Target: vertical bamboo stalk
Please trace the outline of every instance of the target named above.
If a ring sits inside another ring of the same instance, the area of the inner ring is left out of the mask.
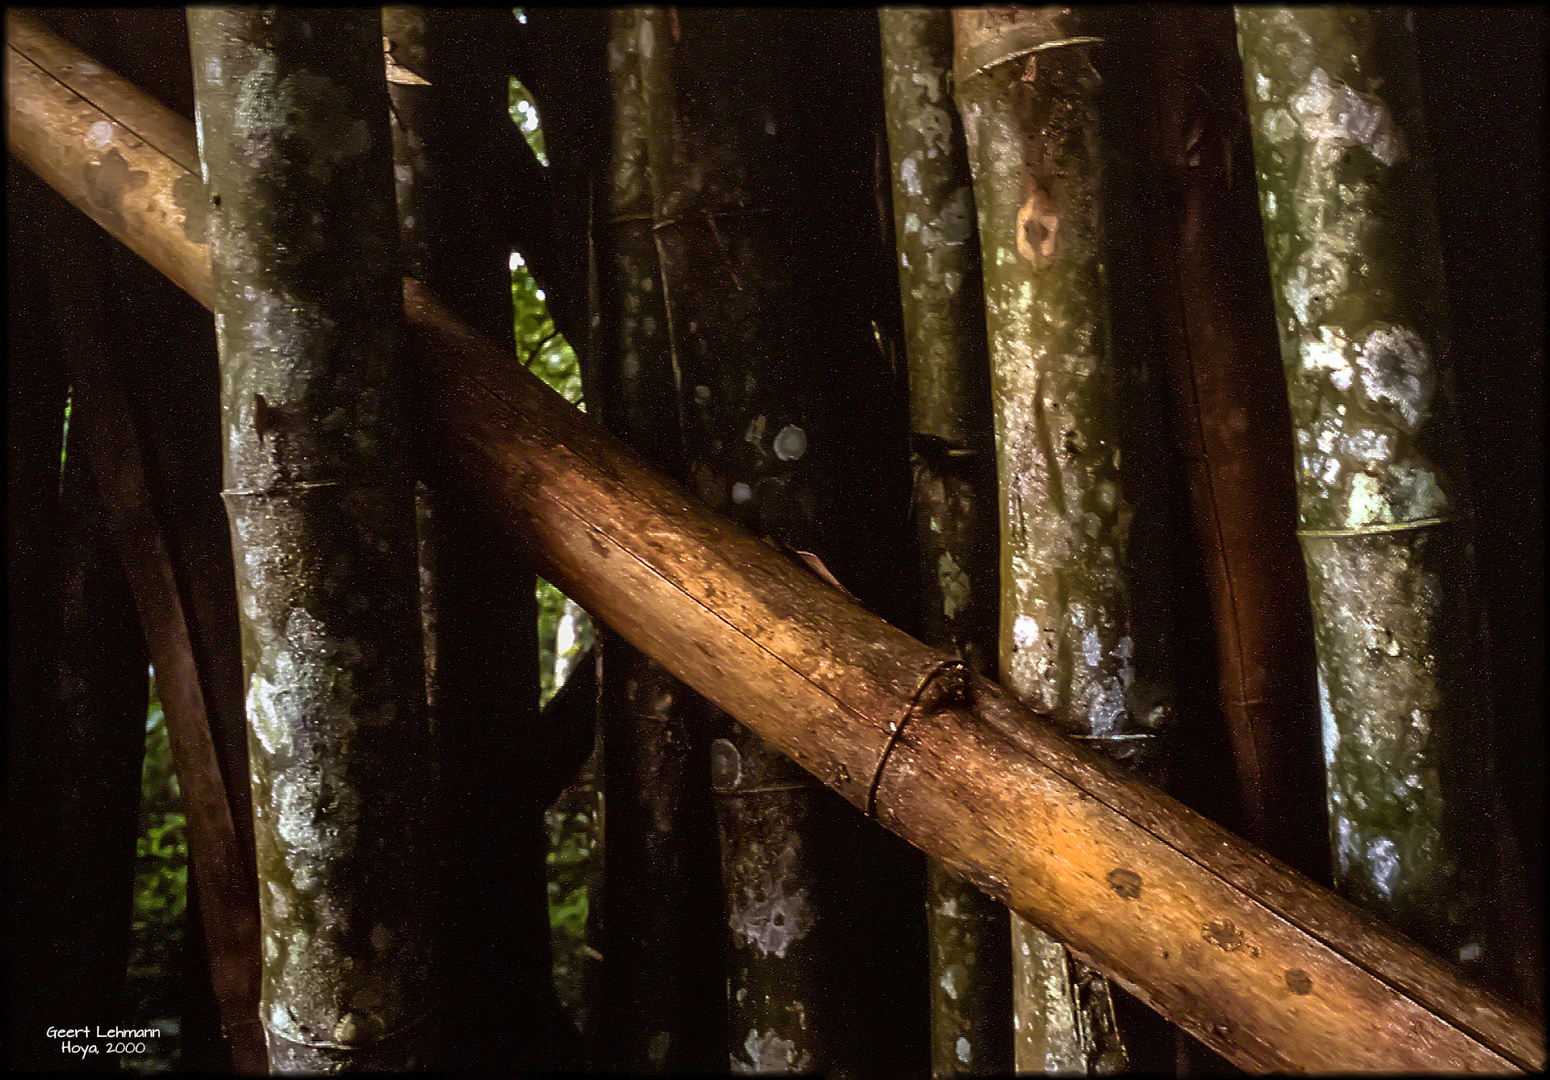
[[[910,387],[914,507],[924,596],[922,641],[955,654],[983,675],[995,675],[997,588],[994,460],[981,272],[970,175],[961,123],[951,98],[952,24],[948,9],[884,8],[880,13],[894,219]],[[927,923],[930,955],[932,1077],[1006,1073],[1012,1068],[1010,948],[1008,915],[1003,907],[932,860],[928,867]]]
[[[1471,971],[1500,978],[1511,958],[1498,948],[1500,908],[1489,810],[1489,734],[1469,721],[1482,713],[1484,681],[1467,498],[1457,464],[1443,278],[1408,15],[1398,9],[1318,8],[1238,8],[1237,22],[1259,179],[1260,199],[1296,445],[1300,530],[1312,601],[1336,887]]]
[[[394,368],[402,287],[379,17],[376,11],[193,8],[189,19],[222,369],[225,472],[242,620],[264,953],[261,1011],[274,1071],[406,1068],[424,1060],[434,1017],[433,994],[422,974],[429,964],[422,817],[429,781],[412,497]]]
[[[769,41],[779,25],[769,13],[652,8],[643,13],[638,30],[654,225],[688,478],[703,500],[763,536],[809,551],[815,546],[817,503],[815,482],[826,456],[817,372],[807,364],[809,327],[799,297],[795,251],[779,215],[784,165],[778,135],[787,119]],[[730,937],[726,1036],[732,1068],[763,1072],[826,1070],[836,1066],[840,1033],[826,997],[833,982],[824,951],[825,900],[819,882],[820,829],[827,809],[820,784],[754,735],[724,719],[711,749],[711,780],[721,841],[722,875]]]
[[[560,1045],[568,1030],[552,988],[545,873],[544,790],[552,788],[546,732],[538,724],[539,675],[533,575],[524,565],[500,556],[485,515],[445,489],[419,491],[423,599],[434,618],[436,664],[427,671],[438,775],[440,934],[437,953],[446,1018],[441,1057],[446,1064],[489,1069],[518,1058],[541,1068],[567,1064]],[[508,81],[516,22],[509,11],[390,6],[383,9],[383,37],[392,106],[395,177],[407,271],[453,305],[491,340],[510,346],[513,328],[509,255],[516,190],[532,155],[509,116]]]
[[[982,245],[995,419],[1001,526],[1000,668],[1003,684],[1031,706],[1058,716],[1076,733],[1119,747],[1136,734],[1126,701],[1134,676],[1123,566],[1130,511],[1120,491],[1112,358],[1103,266],[1097,74],[1090,53],[1098,43],[1089,15],[1062,8],[957,10],[954,14],[956,92],[967,138]],[[1013,919],[1015,1060],[1021,1071],[1108,1071],[1122,1067],[1126,1059],[1115,1026],[1110,990],[1104,980],[1031,925]]]
[[[621,637],[603,632],[600,702],[604,784],[603,979],[598,1034],[601,1064],[631,1073],[715,1069],[724,1062],[725,973],[719,962],[724,935],[721,924],[712,808],[706,783],[709,769],[708,704]],[[613,102],[613,146],[594,227],[600,318],[594,364],[592,409],[605,425],[668,474],[682,478],[684,461],[666,311],[655,243],[652,192],[647,171],[648,135],[642,80],[641,28],[651,16],[639,9],[615,9],[611,14],[608,65]]]
[[[1295,497],[1288,413],[1278,368],[1279,354],[1253,182],[1252,144],[1242,104],[1241,70],[1234,46],[1231,12],[1221,7],[1171,5],[1149,9],[1151,86],[1156,107],[1148,112],[1149,170],[1161,196],[1152,206],[1154,252],[1167,285],[1168,368],[1175,426],[1188,466],[1197,548],[1204,554],[1216,633],[1218,690],[1237,777],[1234,815],[1243,834],[1316,879],[1327,875],[1328,860],[1306,582],[1295,540]]]

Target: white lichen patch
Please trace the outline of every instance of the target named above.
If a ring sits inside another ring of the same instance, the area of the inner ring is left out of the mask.
[[[757,880],[746,882],[733,900],[728,920],[735,946],[755,948],[761,955],[784,957],[792,944],[804,938],[812,928],[813,916],[805,888],[796,885],[792,877],[797,854],[794,846],[785,846],[771,864],[762,868]]]
[[[1302,89],[1291,98],[1289,104],[1306,138],[1317,144],[1336,149],[1354,146],[1365,147],[1382,165],[1394,165],[1403,156],[1403,139],[1384,103],[1363,96],[1341,81],[1330,77],[1322,68],[1315,67]]]
[[[1014,620],[1013,633],[1014,647],[1019,650],[1031,650],[1037,647],[1040,633],[1037,620],[1030,615],[1020,615]]]
[[[1351,477],[1345,523],[1349,527],[1358,527],[1370,525],[1391,523],[1393,519],[1388,502],[1381,493],[1378,481],[1367,473],[1357,473]]]
[[[953,619],[967,606],[970,596],[970,583],[967,575],[957,563],[950,552],[943,551],[938,559],[938,580],[943,602],[943,614],[948,619]]]
[[[1425,343],[1417,334],[1401,326],[1379,325],[1367,334],[1356,362],[1362,390],[1368,400],[1395,418],[1406,431],[1414,431],[1427,413],[1437,387],[1437,376],[1430,352]]]
[[[1387,838],[1380,837],[1369,842],[1367,847],[1366,860],[1371,883],[1377,893],[1386,898],[1392,897],[1400,875],[1400,862],[1398,850],[1395,844]]]
[[[291,916],[291,908],[289,900],[284,892],[274,880],[267,880],[266,884],[269,901],[269,910],[276,919],[284,920]]]
[[[961,1036],[956,1040],[955,1049],[956,1056],[960,1063],[966,1066],[971,1064],[971,1049],[970,1044],[966,1037]]]
[[[246,703],[246,709],[251,729],[267,753],[273,755],[289,751],[291,744],[290,710],[284,704],[290,695],[289,691],[267,680],[261,672],[254,672],[250,680]]]
[[[794,425],[787,425],[778,432],[773,441],[772,448],[777,458],[782,461],[792,461],[800,459],[806,452],[808,445],[807,435],[801,427]]]
[[[311,181],[326,183],[337,168],[363,156],[372,146],[370,127],[366,120],[354,115],[350,94],[328,78],[302,68],[277,80],[278,70],[274,57],[259,53],[257,64],[241,81],[237,91],[233,120],[233,136],[257,152],[283,136],[291,146],[300,146],[309,157],[308,174]]]
[[[1449,502],[1432,471],[1419,465],[1403,464],[1393,470],[1395,480],[1390,498],[1396,521],[1414,521],[1440,516],[1448,510]]]
[[[1340,452],[1364,465],[1383,465],[1393,460],[1395,449],[1395,437],[1389,433],[1375,428],[1362,428],[1342,436],[1340,440]]]
[[[748,1034],[742,1046],[747,1060],[734,1058],[732,1064],[737,1073],[779,1073],[802,1072],[810,1066],[810,1057],[806,1051],[799,1051],[794,1041],[781,1037],[777,1031],[762,1032],[753,1028]]]

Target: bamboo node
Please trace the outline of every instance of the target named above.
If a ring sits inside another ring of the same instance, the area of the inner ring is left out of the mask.
[[[1295,532],[1300,542],[1309,539],[1320,539],[1383,534],[1431,528],[1453,523],[1457,518],[1450,516],[1434,516],[1407,521],[1364,525],[1355,527],[1324,529],[1300,528]]]

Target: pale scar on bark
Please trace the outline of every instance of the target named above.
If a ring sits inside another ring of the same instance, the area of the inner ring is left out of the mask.
[[[1014,233],[1017,250],[1025,260],[1037,267],[1042,265],[1053,257],[1056,245],[1056,235],[1060,221],[1042,188],[1034,187],[1027,199],[1018,210]],[[1035,234],[1038,238],[1037,248],[1033,242]]]

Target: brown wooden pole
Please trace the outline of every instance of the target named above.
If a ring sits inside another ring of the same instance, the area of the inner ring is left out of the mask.
[[[513,548],[639,648],[886,825],[1040,926],[1236,1064],[1254,1070],[1533,1071],[1544,1067],[1543,1028],[1522,1010],[1463,980],[1452,968],[1337,897],[1077,744],[988,682],[969,682],[955,660],[925,647],[688,498],[525,371],[496,376],[489,343],[455,319],[415,282],[405,282],[410,348],[438,466],[507,522]],[[174,199],[187,169],[137,131],[188,129],[121,80],[98,90],[97,105],[71,86],[85,58],[13,13],[8,20],[8,144],[24,163],[198,298],[210,296],[208,250],[195,238],[198,200]]]

